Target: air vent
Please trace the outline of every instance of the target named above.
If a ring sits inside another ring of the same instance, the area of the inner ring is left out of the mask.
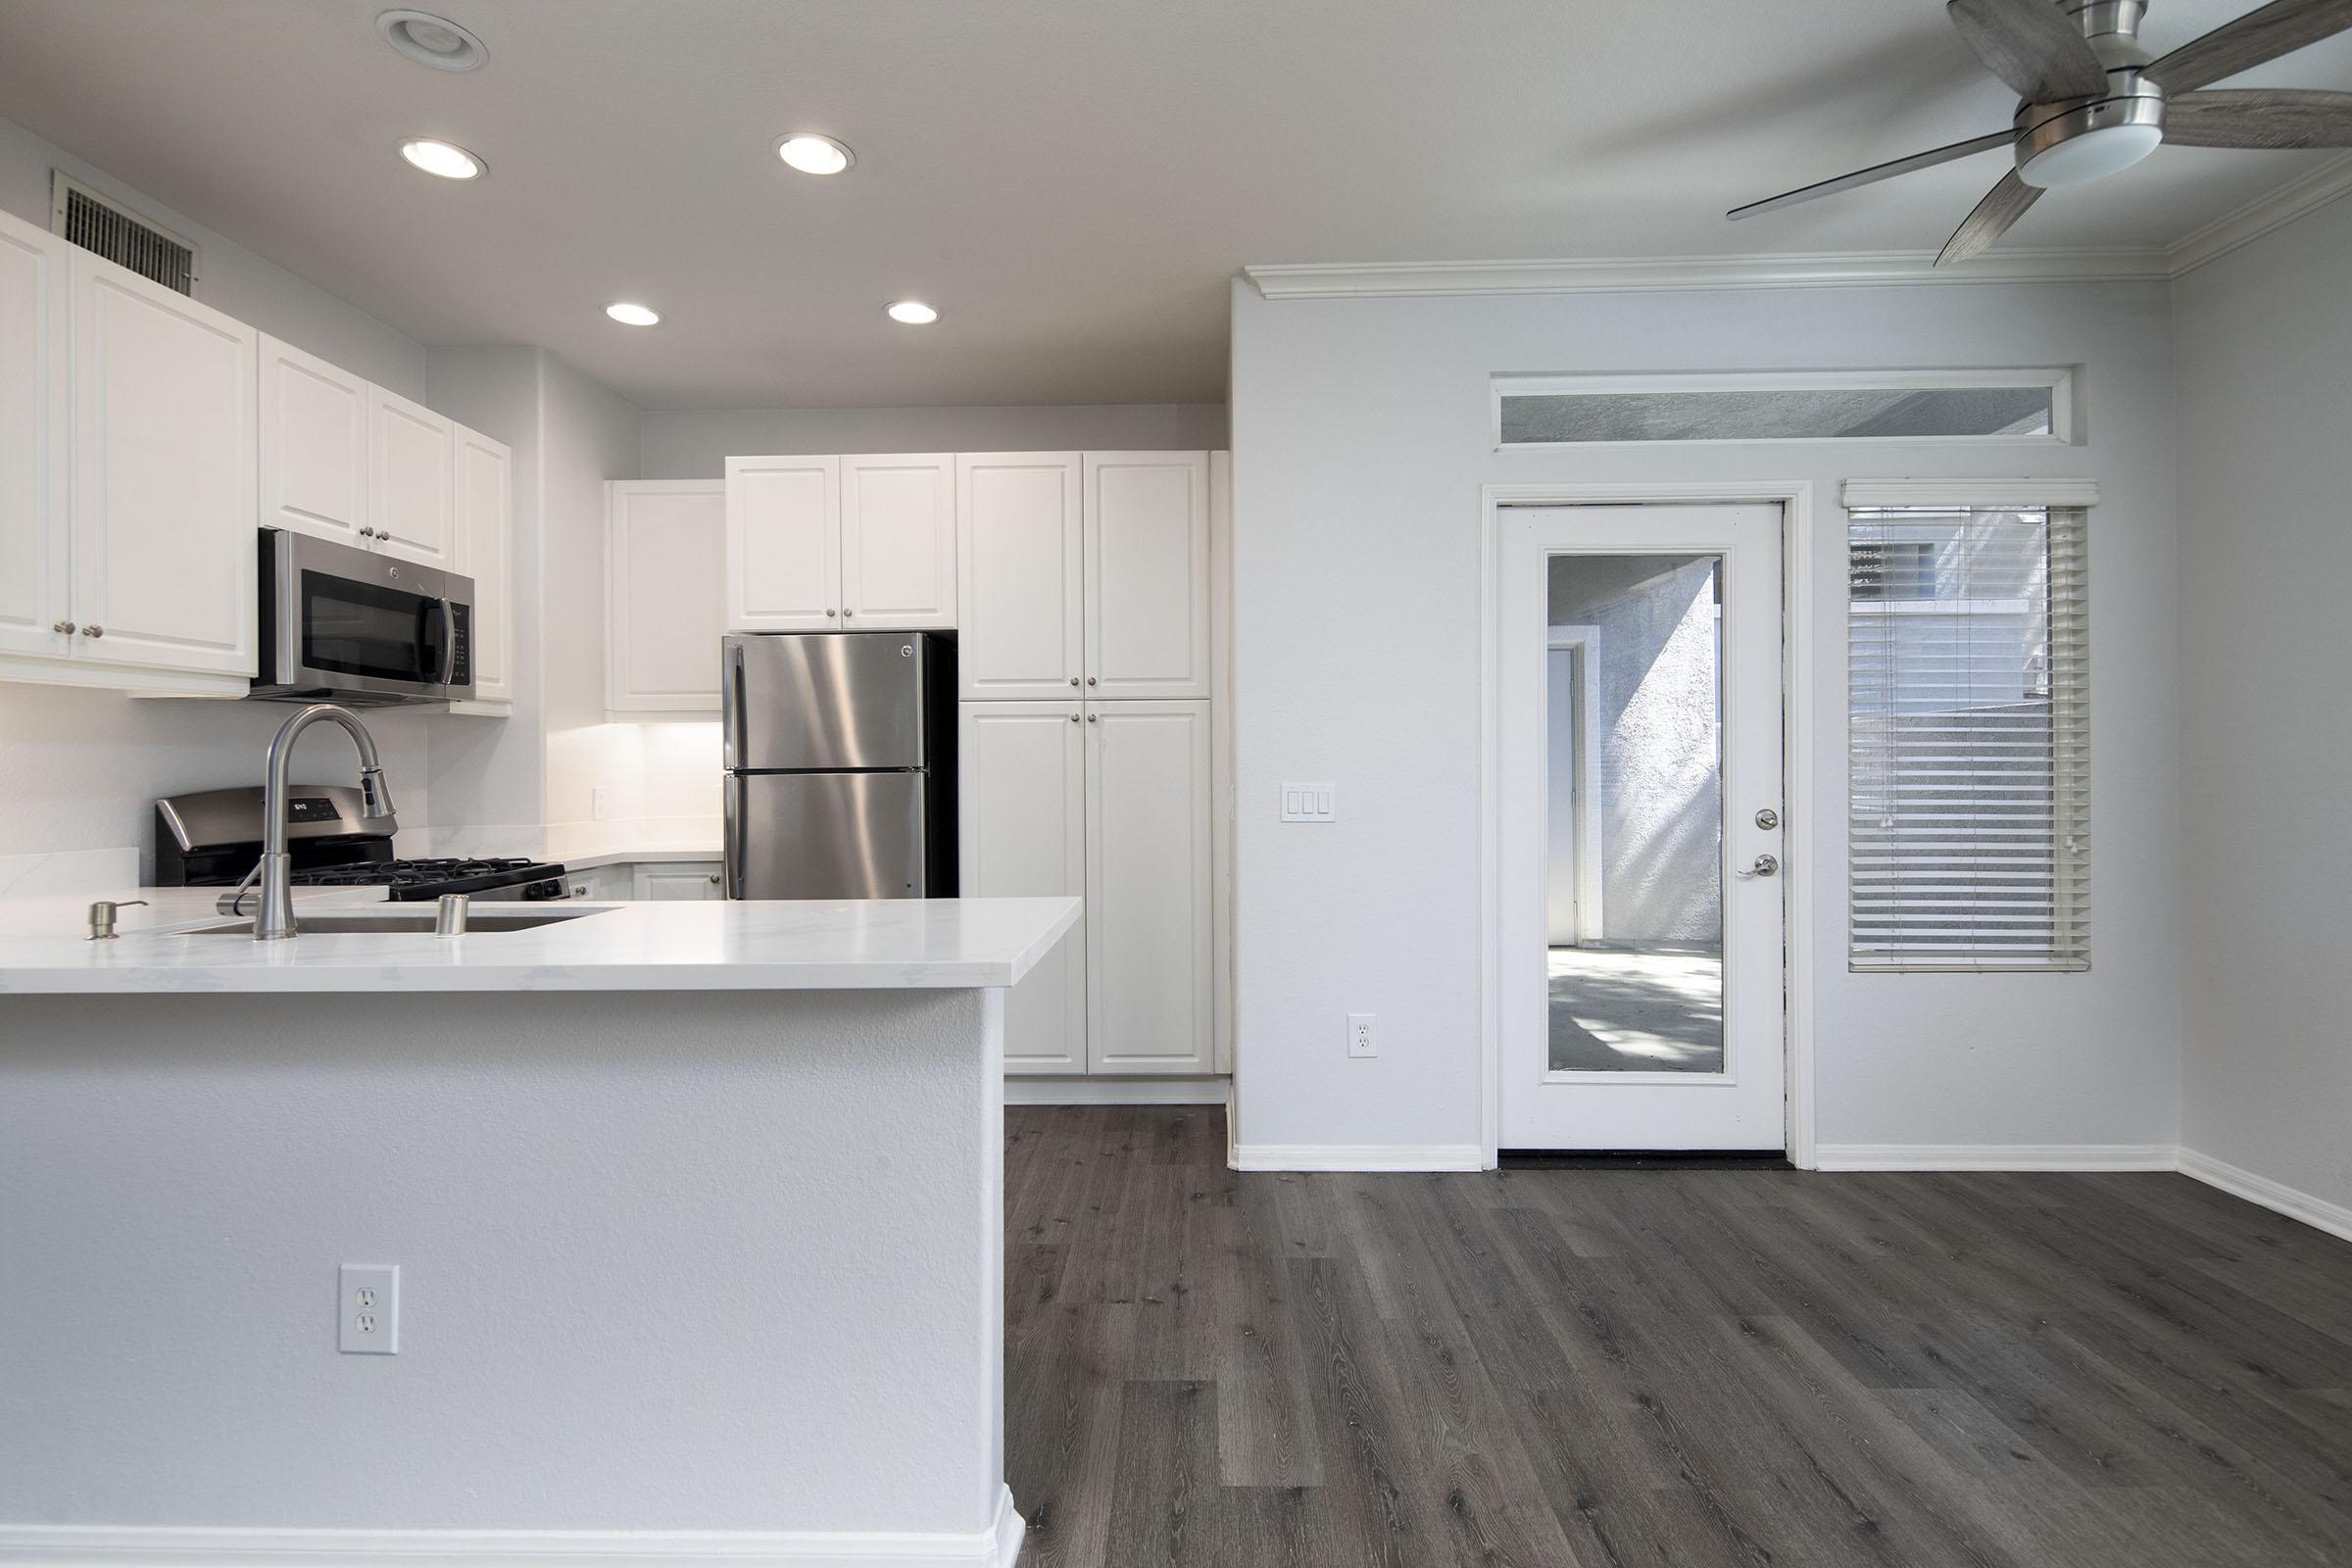
[[[74,243],[174,290],[192,296],[198,251],[193,246],[93,191],[53,171],[52,231]]]

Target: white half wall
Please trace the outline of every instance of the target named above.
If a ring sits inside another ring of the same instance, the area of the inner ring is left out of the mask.
[[[1238,1142],[1246,1147],[1475,1146],[1480,1140],[1481,486],[1492,483],[1811,481],[1813,529],[1814,792],[1787,804],[1796,833],[1810,839],[1819,894],[1813,928],[1818,1138],[1845,1145],[2171,1146],[2179,1131],[2178,863],[2177,556],[2172,498],[2169,294],[2164,283],[1901,287],[1667,294],[1268,301],[1240,281],[1233,309],[1236,610]],[[2084,975],[1849,975],[1845,963],[1843,520],[1836,500],[1846,476],[2095,476],[2104,498],[2093,518],[2094,966]],[[2081,365],[2087,439],[2081,446],[1785,445],[1496,451],[1489,397],[1492,374],[2047,365]],[[1343,808],[1337,825],[1284,826],[1276,820],[1279,782],[1335,779]],[[1348,1059],[1342,1019],[1355,1009],[1382,1014],[1382,1055]]]
[[[969,406],[652,412],[645,414],[641,477],[659,479],[719,477],[727,456],[853,453],[1085,450],[1212,450],[1226,446],[1227,422],[1223,405]]]
[[[2352,678],[2352,642],[2344,633],[2346,584],[2352,581],[2352,202],[2337,202],[2184,275],[2175,283],[2180,572],[2183,858],[2181,1003],[2184,1050],[2182,1145],[2199,1156],[2338,1206],[2352,1209],[2352,967],[2347,967],[2352,844],[2342,818],[2352,741],[2344,715]]]

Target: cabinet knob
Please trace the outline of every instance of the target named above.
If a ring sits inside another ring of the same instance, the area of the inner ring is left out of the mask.
[[[358,536],[364,539],[368,539],[375,537],[375,530],[370,527],[362,527],[359,531]]]
[[[81,626],[82,635],[94,639],[103,637],[104,631],[102,626],[95,624]]]
[[[854,615],[854,611],[846,608],[842,612],[842,617],[847,618]]]
[[[1080,715],[1073,713],[1070,716],[1070,722],[1076,725],[1080,720]]]
[[[1097,678],[1089,675],[1086,679],[1086,685],[1092,687],[1097,685]]]
[[[828,607],[824,612],[826,616],[831,617],[835,616],[837,612],[835,609]]]
[[[708,880],[710,885],[719,885],[721,881],[721,876],[716,873],[709,874]]]
[[[76,623],[71,620],[60,620],[53,623],[53,631],[65,634],[72,634],[77,630]]]
[[[1097,715],[1091,712],[1086,715],[1086,721],[1091,724],[1097,722]]]

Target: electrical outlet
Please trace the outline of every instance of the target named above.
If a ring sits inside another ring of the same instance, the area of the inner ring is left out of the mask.
[[[339,1271],[338,1296],[338,1349],[347,1353],[397,1354],[399,1320],[399,1266],[344,1264]]]
[[[1348,1030],[1348,1054],[1352,1058],[1365,1058],[1378,1056],[1378,1052],[1375,1031],[1376,1015],[1368,1012],[1348,1014],[1347,1018]]]
[[[592,820],[602,821],[610,819],[610,799],[608,786],[596,785],[591,789]]]
[[[1317,783],[1286,783],[1282,785],[1280,820],[1285,822],[1327,823],[1336,821],[1336,788],[1331,782]]]

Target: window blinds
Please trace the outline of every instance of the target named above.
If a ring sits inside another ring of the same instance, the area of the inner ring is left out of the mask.
[[[1854,969],[2087,969],[2088,781],[2086,513],[2078,508],[1856,508],[1849,513],[1849,958]]]

